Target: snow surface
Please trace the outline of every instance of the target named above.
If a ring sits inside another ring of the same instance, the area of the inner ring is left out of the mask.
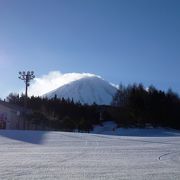
[[[163,136],[161,137],[168,136],[180,136],[180,131],[175,130],[171,129],[157,128],[127,128],[129,129],[123,128],[118,128],[116,123],[112,121],[105,121],[101,126],[99,125],[94,127],[93,131],[91,131],[91,133],[98,134],[108,135],[125,136],[141,136],[145,137],[150,136],[150,137]]]
[[[140,180],[149,179],[169,180],[180,179],[180,131],[174,131],[162,129],[160,132],[153,129],[146,130],[139,132],[139,136],[125,136],[129,133],[130,135],[133,129],[127,129],[122,132],[121,136],[114,136],[94,134],[59,132],[33,131],[20,131],[0,130],[0,179],[11,179],[15,180],[34,179],[44,179],[48,180],[57,179],[93,180],[96,179],[103,180],[136,179]]]
[[[56,94],[58,98],[73,99],[75,103],[76,102],[80,101],[83,104],[93,104],[94,102],[99,105],[107,105],[111,104],[113,96],[114,96],[117,91],[117,88],[112,85],[108,82],[99,77],[95,76],[88,76],[77,80],[64,85],[55,90],[52,91],[44,95],[45,97],[52,98],[53,98]]]

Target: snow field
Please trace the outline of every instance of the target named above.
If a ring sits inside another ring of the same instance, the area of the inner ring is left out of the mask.
[[[112,136],[96,134],[71,133],[63,132],[24,131],[6,131],[0,130],[0,179],[11,179],[15,180],[28,179],[72,179],[79,180],[90,179],[98,179],[102,180],[107,179],[141,179],[165,179],[169,180],[180,179],[180,133],[164,136],[156,134],[156,136],[152,137],[135,136]]]

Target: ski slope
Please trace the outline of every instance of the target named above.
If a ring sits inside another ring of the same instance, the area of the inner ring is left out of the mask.
[[[0,130],[0,179],[4,180],[9,179],[17,180],[38,179],[48,180],[57,179],[65,180],[69,179],[82,180],[86,179],[87,180],[97,179],[101,180],[136,179],[141,180],[148,179],[171,180],[180,179],[180,131],[163,130],[164,133],[156,131],[150,130],[139,131],[138,137],[137,135],[126,136],[133,130],[126,130],[122,131],[121,135],[117,136],[94,134],[71,133],[65,132],[21,131],[10,131]]]

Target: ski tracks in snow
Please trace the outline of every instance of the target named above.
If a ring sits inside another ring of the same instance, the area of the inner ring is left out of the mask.
[[[58,132],[47,132],[44,136],[41,144],[33,144],[23,141],[18,141],[14,139],[0,137],[0,150],[1,154],[0,159],[0,179],[12,179],[16,180],[33,179],[70,179],[81,180],[88,179],[86,180],[97,179],[105,180],[128,179],[158,179],[162,180],[167,179],[180,179],[180,171],[179,173],[180,165],[180,137],[157,137],[113,136],[90,134]],[[33,136],[36,137],[39,132],[33,132]],[[28,132],[24,132],[24,140],[26,137]]]

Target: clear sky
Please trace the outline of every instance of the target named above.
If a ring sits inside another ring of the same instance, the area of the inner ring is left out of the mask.
[[[10,92],[16,92],[23,88],[24,84],[17,78],[19,70],[34,70],[38,78],[52,71],[60,71],[61,73],[78,72],[86,72],[96,74],[117,85],[121,82],[125,84],[136,82],[142,82],[145,86],[153,84],[158,88],[165,90],[170,87],[180,94],[180,0],[0,0],[0,97],[3,97]]]

